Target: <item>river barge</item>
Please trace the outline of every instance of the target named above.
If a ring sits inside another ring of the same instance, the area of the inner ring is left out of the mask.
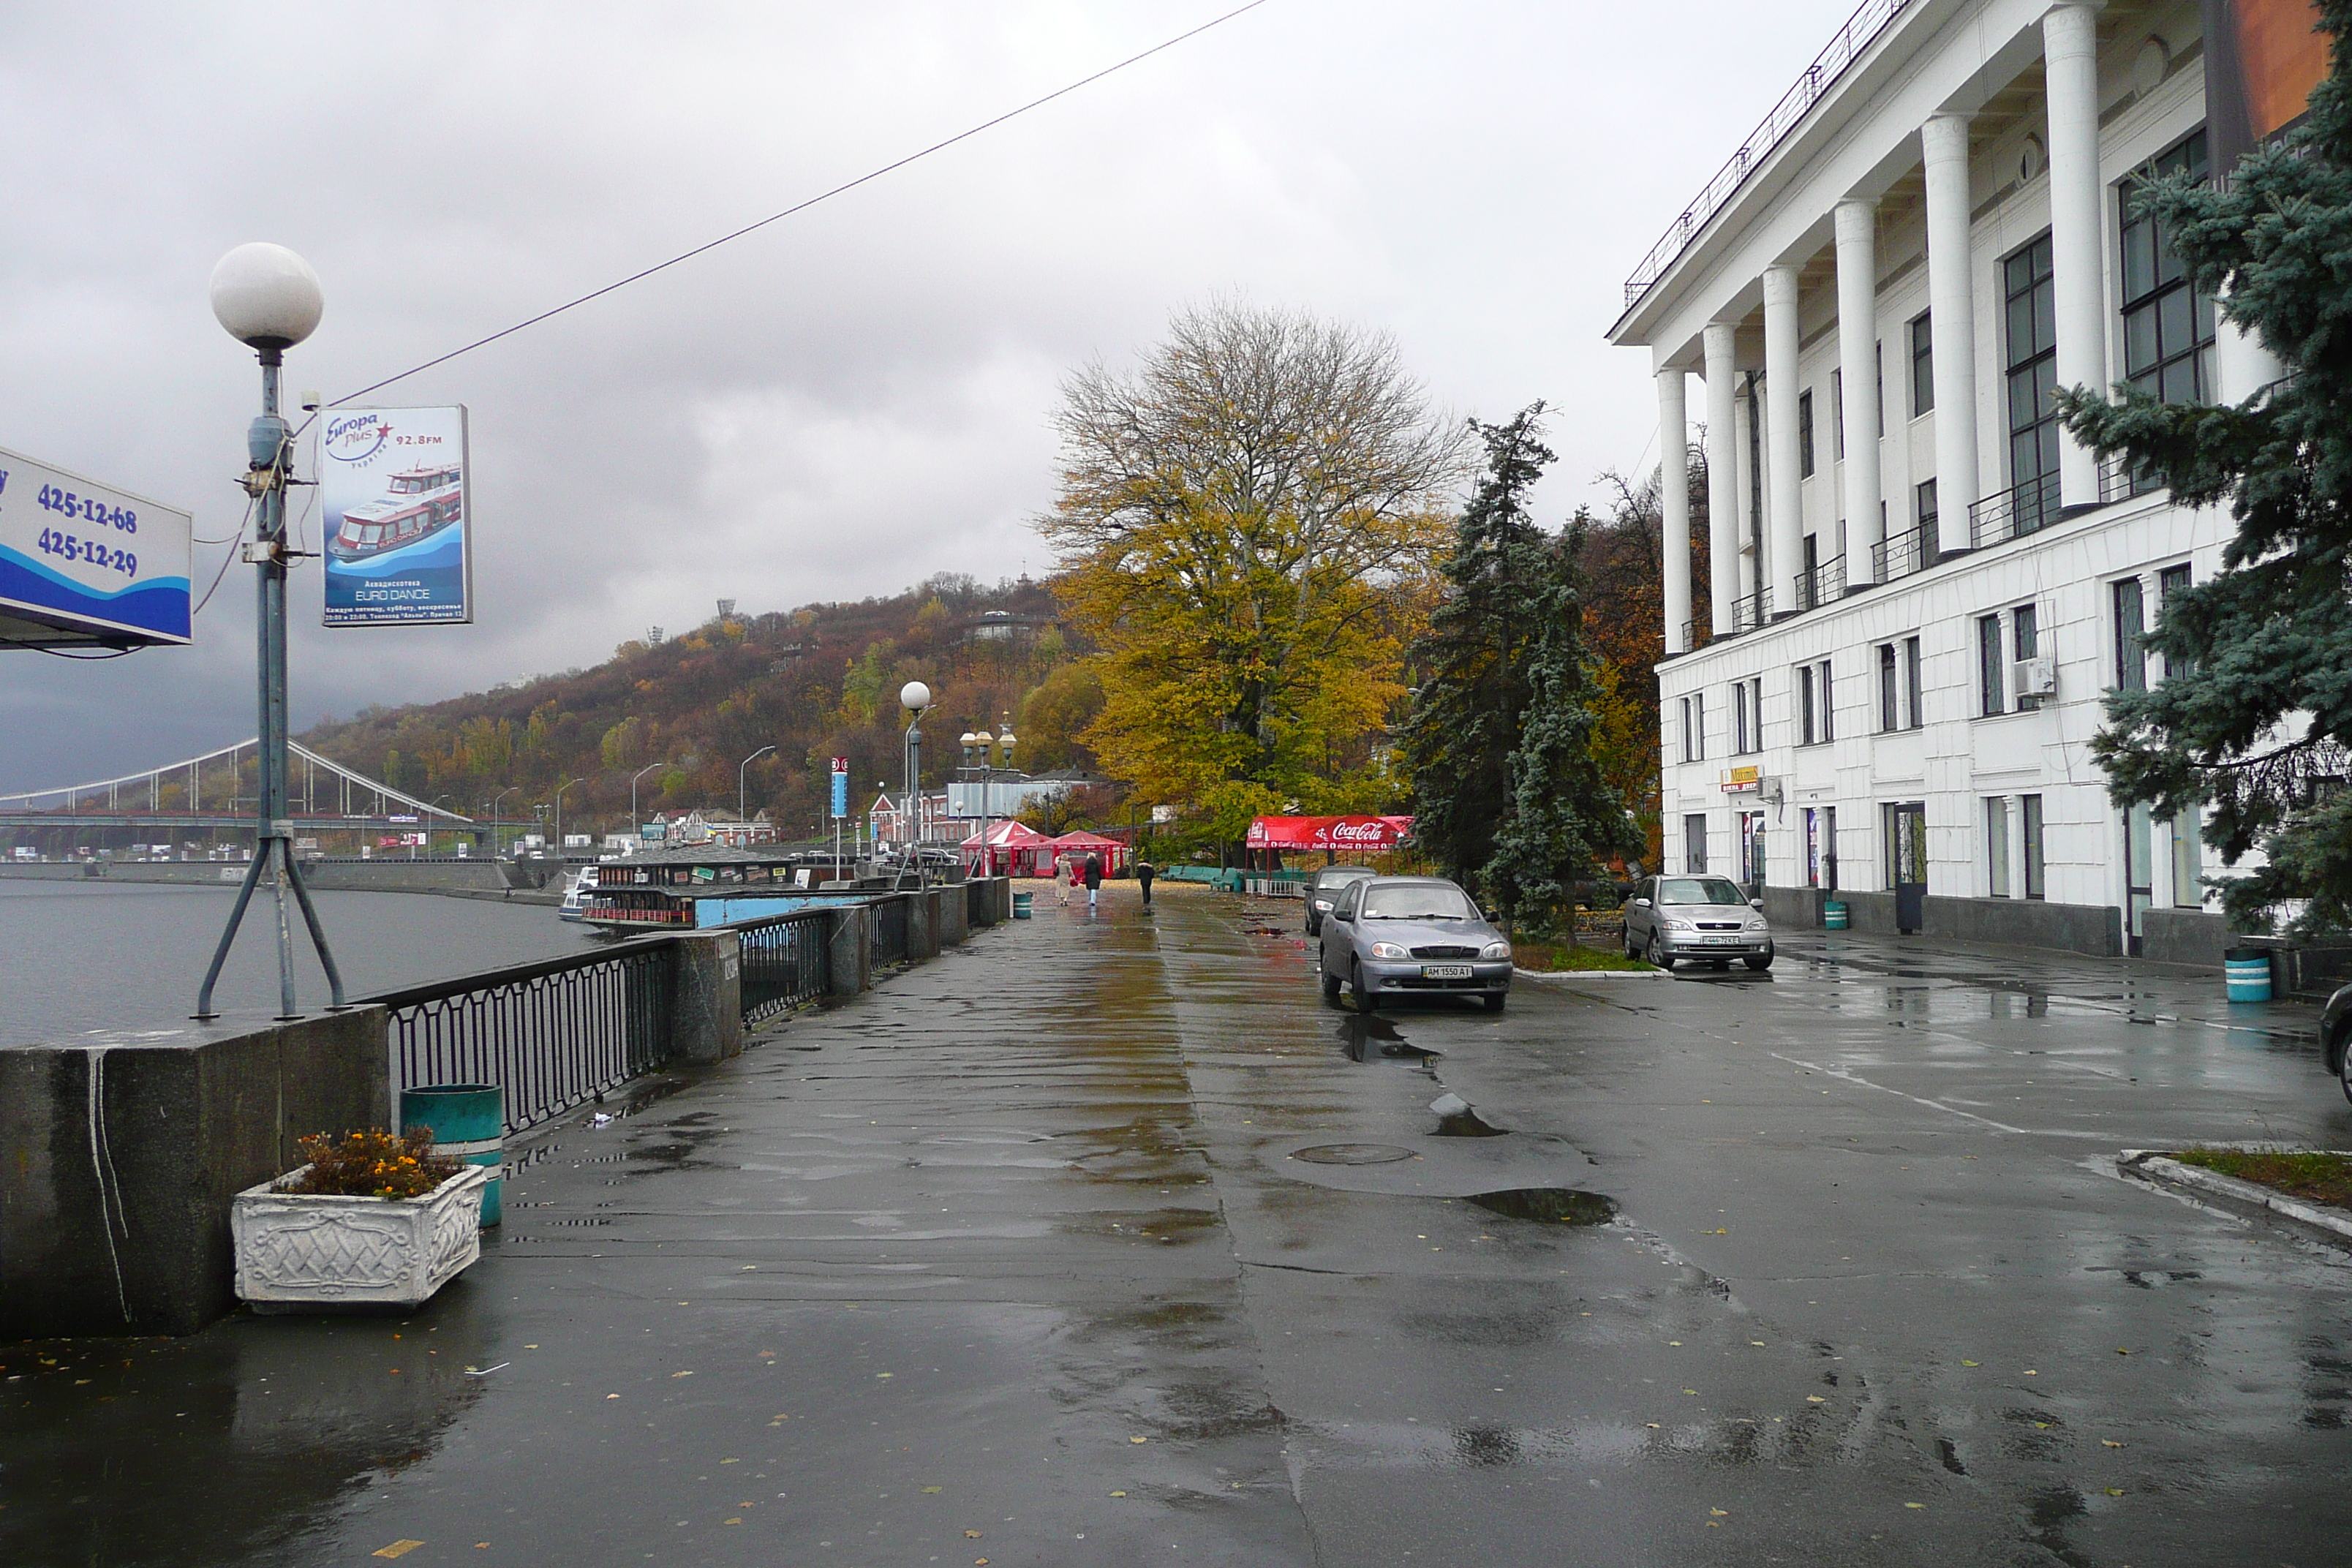
[[[833,903],[864,894],[856,881],[835,879],[835,866],[827,858],[813,860],[808,853],[769,847],[737,847],[709,843],[647,851],[597,866],[594,888],[586,897],[581,918],[589,925],[614,932],[709,928],[742,921],[788,913],[810,905]]]

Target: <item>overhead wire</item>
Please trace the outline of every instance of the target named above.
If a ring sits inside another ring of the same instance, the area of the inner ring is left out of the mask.
[[[334,400],[328,406],[348,404],[593,301],[845,194],[1051,103],[1221,26],[1269,2],[1248,0],[1232,10],[1044,95],[751,223]]]

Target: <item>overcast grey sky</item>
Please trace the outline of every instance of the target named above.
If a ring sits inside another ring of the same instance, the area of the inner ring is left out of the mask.
[[[466,402],[472,409],[478,624],[468,628],[320,629],[316,569],[297,574],[292,658],[296,728],[374,702],[424,701],[600,658],[649,626],[692,626],[724,595],[754,611],[895,591],[940,570],[995,579],[1049,565],[1027,522],[1051,499],[1055,379],[1090,355],[1118,363],[1154,340],[1171,310],[1223,292],[1388,329],[1442,405],[1491,418],[1546,397],[1561,460],[1542,498],[1552,519],[1591,496],[1593,474],[1657,459],[1647,357],[1604,345],[1625,273],[1843,20],[1849,0],[1615,5],[1278,0],[1102,83],[740,242],[379,395],[380,405]],[[339,395],[934,142],[1231,8],[1224,3],[415,5],[16,6],[0,14],[0,144],[9,148],[0,241],[0,444],[194,511],[199,535],[230,533],[258,374],[206,309],[209,269],[236,243],[268,238],[305,254],[326,288],[324,323],[289,359],[287,386]],[[94,665],[0,652],[0,790],[57,784],[166,762],[253,732],[250,569],[233,566],[190,647]],[[199,593],[224,552],[198,547]]]

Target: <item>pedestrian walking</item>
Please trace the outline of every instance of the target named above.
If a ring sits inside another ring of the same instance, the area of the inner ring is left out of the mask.
[[[1151,886],[1156,874],[1156,868],[1147,859],[1139,858],[1135,868],[1141,892],[1142,905],[1148,911],[1151,907]]]
[[[1077,884],[1072,862],[1074,858],[1066,851],[1056,855],[1054,864],[1054,876],[1057,889],[1057,903],[1066,907],[1069,900],[1069,889]]]
[[[1091,913],[1097,908],[1098,893],[1103,875],[1102,862],[1097,855],[1089,852],[1085,858],[1083,878],[1087,896],[1087,906]]]

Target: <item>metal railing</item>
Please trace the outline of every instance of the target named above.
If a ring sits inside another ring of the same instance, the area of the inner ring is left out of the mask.
[[[887,963],[905,963],[908,958],[908,901],[904,897],[883,898],[867,906],[872,925],[872,963],[877,968]]]
[[[2104,505],[2163,488],[2161,482],[2153,473],[2143,470],[2135,475],[2127,454],[2116,453],[2101,459],[2098,474],[2100,503]]]
[[[1771,613],[1771,595],[1769,587],[1762,587],[1752,595],[1734,600],[1734,625],[1737,631],[1744,632],[1759,628],[1769,620]]]
[[[1798,583],[1800,610],[1812,610],[1843,596],[1845,587],[1845,566],[1843,557],[1840,555],[1820,563],[1810,571],[1801,574]]]
[[[660,1065],[672,1052],[676,962],[674,939],[659,936],[629,940],[602,952],[548,960],[379,994],[367,999],[387,1007],[394,1104],[403,1089],[429,1084],[489,1083],[503,1089],[506,1130],[509,1134],[545,1120]]]
[[[2027,535],[2060,520],[2062,513],[2060,477],[2055,471],[2028,480],[1972,503],[1969,509],[1970,547],[1980,549]]]
[[[826,994],[830,988],[830,941],[833,915],[820,909],[737,924],[740,947],[740,1014],[748,1025]]]
[[[1846,69],[1908,5],[1913,0],[1865,0],[1755,130],[1643,258],[1624,285],[1625,306],[1633,306],[1770,153],[1799,124]]]
[[[1921,571],[1933,563],[1935,552],[1928,540],[1928,530],[1923,526],[1892,535],[1872,546],[1874,574],[1876,581],[1883,584]]]

